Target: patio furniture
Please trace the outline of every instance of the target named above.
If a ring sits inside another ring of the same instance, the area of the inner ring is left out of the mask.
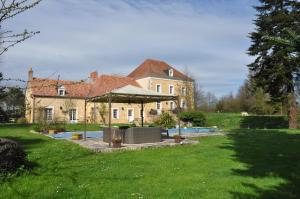
[[[151,127],[131,127],[133,128],[125,129],[127,130],[123,129],[112,128],[112,134],[113,136],[117,136],[122,138],[122,142],[126,144],[134,144],[147,143],[151,143],[160,142],[161,140],[161,128]],[[109,128],[104,128],[103,131],[103,141],[105,142],[109,142]]]

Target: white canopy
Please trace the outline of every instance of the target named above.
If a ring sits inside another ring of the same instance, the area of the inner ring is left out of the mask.
[[[109,97],[111,101],[113,103],[147,103],[163,101],[174,101],[178,100],[178,96],[166,94],[161,94],[154,92],[154,91],[130,85],[126,85],[126,86],[112,90],[112,91],[102,94],[102,95],[89,98],[88,101],[97,102],[108,102]]]

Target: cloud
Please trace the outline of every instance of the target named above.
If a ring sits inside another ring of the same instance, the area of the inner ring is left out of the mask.
[[[40,30],[41,34],[17,46],[6,53],[0,66],[5,75],[10,77],[27,78],[27,70],[32,66],[37,76],[47,77],[56,71],[54,78],[59,74],[61,78],[70,79],[84,79],[88,76],[90,71],[97,70],[101,73],[108,73],[127,74],[147,58],[161,59],[181,70],[187,68],[205,89],[214,92],[219,96],[231,91],[236,91],[247,75],[246,65],[252,61],[245,53],[249,44],[248,33],[253,30],[252,20],[254,16],[254,12],[251,7],[256,1],[220,0],[206,1],[142,1],[118,0],[112,1],[88,0],[83,3],[79,0],[53,0],[43,2],[35,8],[7,23],[4,27],[18,31],[20,27],[32,30]]]

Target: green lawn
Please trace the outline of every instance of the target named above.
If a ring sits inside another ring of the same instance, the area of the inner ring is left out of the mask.
[[[226,129],[224,130],[240,128],[240,124],[243,117],[238,113],[207,113],[205,114],[207,121],[207,126],[216,126],[221,129]]]
[[[9,138],[19,141],[28,153],[28,157],[33,167],[31,172],[26,172],[19,176],[0,181],[0,198],[131,198],[241,198],[300,198],[300,131],[276,130],[234,130],[228,136],[220,137],[201,138],[199,144],[194,146],[181,146],[173,148],[155,149],[150,149],[139,151],[104,154],[95,154],[67,141],[51,139],[45,136],[28,133],[30,127],[0,126],[0,136]]]

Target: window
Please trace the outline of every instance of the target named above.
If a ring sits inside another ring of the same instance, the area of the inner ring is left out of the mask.
[[[157,102],[157,107],[156,105],[157,110],[160,110],[161,108],[161,102]]]
[[[182,96],[186,96],[187,92],[186,91],[186,87],[182,87],[181,92]]]
[[[134,121],[134,109],[131,108],[127,110],[127,115],[129,123],[130,122]]]
[[[181,108],[185,109],[187,105],[185,101],[186,100],[181,100]]]
[[[58,95],[60,96],[64,96],[65,94],[65,87],[64,86],[60,86],[58,89]]]
[[[113,119],[119,119],[119,110],[117,109],[113,109],[112,112]]]
[[[158,84],[156,86],[156,91],[157,93],[161,93],[161,86],[162,85]]]
[[[168,104],[170,104],[170,110],[173,110],[174,108],[174,102],[172,101]]]
[[[44,109],[44,117],[45,121],[52,121],[53,119],[53,108],[48,107]]]
[[[169,94],[174,94],[174,86],[173,85],[169,85]]]
[[[77,110],[75,109],[69,109],[69,118],[70,122],[77,122]]]
[[[169,77],[173,77],[173,69],[169,69]]]

